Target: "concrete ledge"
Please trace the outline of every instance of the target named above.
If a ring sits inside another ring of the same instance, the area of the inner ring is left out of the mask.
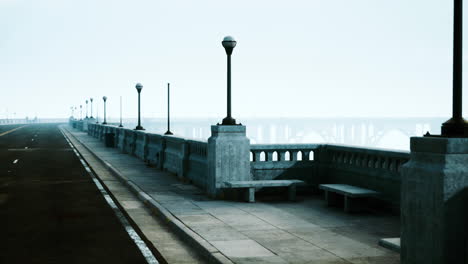
[[[129,188],[155,215],[168,222],[171,228],[191,245],[201,252],[202,255],[206,257],[209,263],[222,264],[232,264],[233,262],[225,256],[217,249],[185,225],[160,204],[139,188],[136,184],[129,180],[110,164],[102,159],[97,155],[87,146],[72,134],[69,134],[79,142],[98,160],[104,164],[115,177]]]
[[[384,238],[379,240],[379,245],[383,247],[398,253],[400,253],[400,238]]]

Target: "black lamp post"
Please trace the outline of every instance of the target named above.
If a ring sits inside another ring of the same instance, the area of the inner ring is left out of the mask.
[[[86,102],[86,115],[85,119],[88,119],[88,100],[84,101]]]
[[[140,105],[141,107],[140,100],[140,96],[143,86],[142,84],[138,83],[136,85],[136,89],[138,93],[138,124],[135,129],[136,130],[144,130],[144,129],[141,125],[141,118]]]
[[[235,46],[237,42],[236,42],[233,37],[229,36],[227,36],[223,39],[222,44],[226,51],[227,57],[227,117],[223,119],[222,124],[223,125],[236,125],[236,122],[234,118],[232,118],[231,113],[231,55]]]
[[[82,120],[82,105],[80,105],[80,120]]]
[[[91,110],[90,118],[93,118],[93,114],[92,116],[93,110],[93,98],[90,98]]]
[[[104,106],[104,122],[101,124],[107,124],[106,119],[106,105],[107,97],[105,96],[103,96]]]
[[[168,82],[167,91],[167,132],[166,130],[165,135],[173,135],[173,134],[170,130],[170,85]]]
[[[463,17],[463,13],[462,6],[463,0],[454,0],[454,35],[453,58],[453,111],[452,118],[442,124],[442,136],[447,137],[468,137],[468,123],[462,116],[462,53],[463,45],[462,47],[463,33],[462,29]]]
[[[122,122],[122,96],[120,96],[120,123],[119,127],[123,127]]]

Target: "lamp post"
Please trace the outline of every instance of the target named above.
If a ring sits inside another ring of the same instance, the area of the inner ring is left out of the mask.
[[[91,109],[91,113],[90,118],[93,118],[93,114],[92,116],[93,112],[93,98],[90,98]]]
[[[452,118],[442,124],[442,136],[447,137],[468,137],[468,123],[462,116],[462,48],[463,32],[462,30],[463,14],[462,6],[463,0],[454,0],[454,32],[453,55],[453,87]]]
[[[96,104],[97,104],[96,109],[96,124],[100,123],[99,122],[99,103],[98,102],[100,101],[97,101]]]
[[[70,107],[71,111],[71,116],[73,120],[74,118],[74,107],[72,107],[74,106]]]
[[[82,105],[80,105],[80,120],[82,120]]]
[[[88,100],[84,101],[86,102],[86,115],[85,119],[88,119]]]
[[[223,39],[222,44],[225,49],[227,56],[227,117],[222,120],[222,125],[236,125],[236,122],[234,118],[232,118],[231,113],[231,55],[233,51],[233,50],[237,43],[234,38],[230,36],[227,36]]]
[[[106,119],[106,105],[107,97],[105,96],[103,96],[104,106],[104,120],[102,124],[107,124]]]
[[[170,130],[170,85],[168,82],[167,87],[167,132],[166,130],[165,135],[173,135],[173,134]]]
[[[120,96],[120,123],[119,127],[123,127],[122,122],[122,96]]]
[[[136,86],[135,86],[138,93],[138,124],[135,129],[136,130],[144,130],[144,129],[141,125],[141,116],[140,105],[141,107],[140,100],[140,96],[143,86],[142,84],[138,83],[137,82]]]

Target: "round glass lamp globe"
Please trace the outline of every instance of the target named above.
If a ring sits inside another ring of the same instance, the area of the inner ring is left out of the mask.
[[[224,37],[224,38],[222,42],[223,47],[226,48],[233,48],[235,47],[237,42],[236,41],[232,36],[228,36]]]

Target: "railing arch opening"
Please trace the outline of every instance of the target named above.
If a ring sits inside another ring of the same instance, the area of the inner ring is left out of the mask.
[[[303,154],[302,151],[298,151],[297,154],[296,158],[297,156],[297,161],[302,161]]]
[[[274,151],[272,155],[272,161],[278,161],[278,152],[276,151]]]

